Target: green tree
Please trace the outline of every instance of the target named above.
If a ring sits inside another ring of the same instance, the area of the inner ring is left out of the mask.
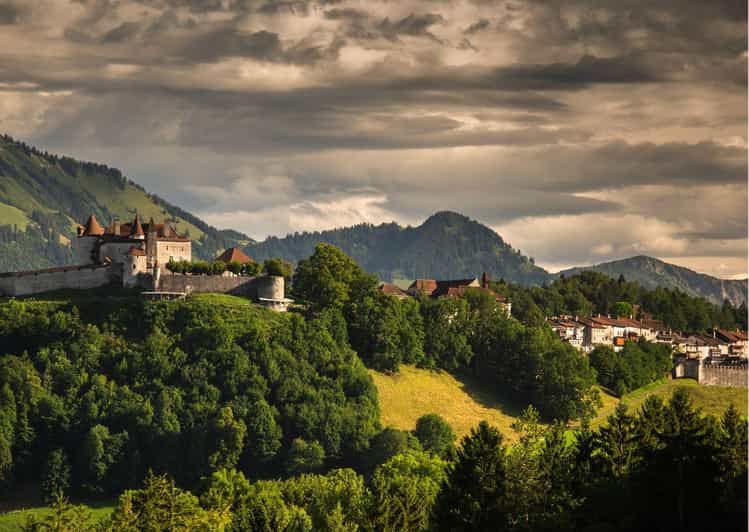
[[[28,519],[21,529],[25,532],[83,532],[96,530],[89,510],[84,505],[73,505],[59,492],[54,500],[50,513],[43,517],[32,516]]]
[[[376,290],[376,282],[375,278],[367,274],[349,257],[339,249],[329,244],[321,243],[316,246],[314,254],[307,259],[302,260],[298,263],[294,278],[294,294],[299,298],[310,303],[314,310],[332,307],[342,308],[351,301],[359,301],[353,294],[360,295]]]
[[[627,301],[617,301],[612,308],[612,315],[622,318],[626,318],[633,317],[633,308],[631,303]]]
[[[204,510],[200,505],[197,497],[176,487],[174,481],[165,476],[156,476],[149,472],[141,489],[125,491],[120,497],[117,506],[111,515],[111,529],[124,532],[150,530],[190,531],[195,530],[221,530],[229,524],[227,515],[217,512]]]
[[[45,463],[43,473],[41,484],[42,492],[45,502],[51,502],[59,497],[59,495],[65,495],[69,487],[71,470],[66,456],[63,450],[58,448],[50,452]]]
[[[507,511],[505,503],[506,453],[503,443],[503,438],[499,431],[483,421],[464,438],[456,454],[456,460],[450,468],[445,481],[435,503],[432,521],[432,526],[437,530],[463,531],[480,530],[504,530],[507,526]]]
[[[433,505],[445,476],[445,463],[437,457],[418,451],[407,451],[392,458],[377,468],[372,479],[372,500],[375,528],[386,532],[395,531],[417,531],[426,529],[428,524]]]
[[[455,451],[455,441],[456,437],[451,427],[442,417],[437,414],[432,413],[421,416],[417,421],[414,433],[424,450],[432,453],[444,459],[450,459],[453,455]]]
[[[325,456],[325,451],[318,441],[308,442],[301,438],[296,438],[292,443],[288,453],[286,464],[286,469],[288,473],[293,474],[316,472],[321,470],[324,464]]]
[[[272,258],[265,261],[263,265],[263,270],[266,274],[274,276],[281,276],[287,279],[291,278],[293,270],[292,265],[288,262],[279,258]]]
[[[226,406],[221,408],[213,424],[212,438],[215,450],[208,458],[209,465],[213,470],[220,469],[230,469],[236,466],[242,452],[247,429],[243,421],[235,418],[231,407]]]

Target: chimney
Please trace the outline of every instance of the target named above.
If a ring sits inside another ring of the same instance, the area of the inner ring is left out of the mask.
[[[115,235],[119,235],[120,233],[120,221],[118,220],[114,220],[112,226],[113,224],[113,232]]]
[[[487,273],[488,272],[483,272],[481,278],[481,284],[482,288],[489,288],[489,277]]]

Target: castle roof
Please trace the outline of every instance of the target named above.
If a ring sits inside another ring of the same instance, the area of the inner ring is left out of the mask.
[[[151,222],[145,224],[141,223],[138,214],[132,222],[123,223],[113,222],[107,227],[106,231],[102,230],[99,234],[112,240],[132,239],[141,240],[148,234],[153,235],[155,232],[156,240],[164,240],[186,242],[190,240],[186,237],[180,236],[172,226],[166,223],[157,224],[153,223],[151,217]]]
[[[96,219],[95,215],[91,214],[85,224],[83,229],[82,236],[99,236],[104,234],[104,228],[100,225]]]
[[[227,263],[232,262],[237,262],[243,264],[254,262],[253,260],[240,249],[236,247],[232,247],[227,249],[220,255],[215,260]]]
[[[144,238],[145,234],[139,218],[137,213],[131,231],[131,236],[138,238]]]

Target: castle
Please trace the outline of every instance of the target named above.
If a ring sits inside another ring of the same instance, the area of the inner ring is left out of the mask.
[[[141,276],[148,273],[157,278],[157,270],[171,261],[190,261],[192,257],[191,241],[187,237],[179,235],[174,228],[166,223],[155,224],[152,218],[147,224],[142,224],[137,213],[132,223],[122,223],[114,220],[105,230],[99,223],[93,213],[83,226],[79,226],[75,247],[75,256],[79,264],[120,264],[123,287],[132,287],[137,285]]]
[[[266,275],[258,276],[242,276],[227,272],[223,275],[206,275],[174,274],[165,268],[169,262],[192,261],[192,244],[189,238],[180,234],[168,223],[155,224],[152,218],[148,223],[143,223],[138,215],[129,223],[114,221],[105,229],[92,213],[83,225],[79,226],[73,248],[76,265],[64,266],[38,270],[0,273],[0,296],[23,296],[63,289],[91,289],[107,285],[145,289],[144,294],[158,294],[184,295],[194,292],[220,292],[246,296],[273,310],[284,311],[291,301],[284,296],[285,286],[283,277]],[[251,261],[241,250],[231,248],[215,259],[227,263],[234,261],[242,262]]]

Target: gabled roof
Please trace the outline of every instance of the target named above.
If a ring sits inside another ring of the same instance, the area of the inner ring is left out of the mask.
[[[220,255],[215,260],[227,263],[232,262],[237,262],[243,264],[254,262],[253,260],[240,249],[236,247],[232,247],[227,249]]]
[[[430,297],[437,288],[437,281],[432,279],[416,279],[408,288],[409,292],[419,291],[423,293]]]
[[[128,251],[128,255],[135,256],[146,256],[146,251],[141,248],[135,246],[131,246]]]
[[[100,236],[104,234],[104,229],[98,222],[95,215],[91,214],[85,224],[83,229],[82,236]]]
[[[733,331],[724,329],[717,329],[716,332],[716,336],[721,339],[727,341],[731,343],[735,343],[747,340],[747,336],[746,332],[738,330]]]
[[[396,285],[389,283],[382,283],[380,286],[380,290],[386,295],[397,297],[408,297],[409,294]]]

